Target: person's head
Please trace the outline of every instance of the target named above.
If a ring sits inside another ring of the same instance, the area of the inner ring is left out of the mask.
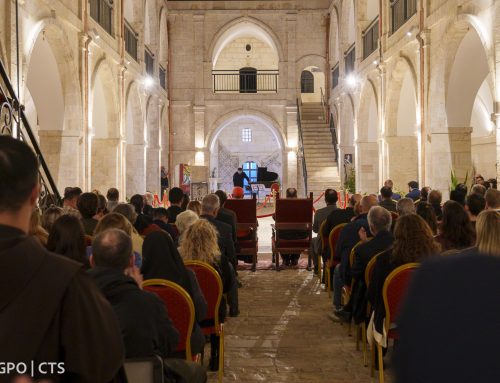
[[[223,207],[228,198],[227,194],[222,190],[218,190],[213,194],[216,194],[218,196],[220,203],[221,207]]]
[[[432,205],[441,205],[442,199],[442,193],[438,190],[433,190],[429,193],[428,198],[428,203]]]
[[[425,202],[421,202],[416,205],[416,214],[423,218],[427,223],[431,229],[433,233],[433,234],[437,234],[437,220],[435,211],[433,207],[429,204]]]
[[[420,188],[419,187],[419,186],[418,182],[414,181],[410,181],[409,183],[408,181],[408,186],[410,191],[416,189]]]
[[[500,213],[492,210],[485,210],[478,215],[476,226],[476,246],[481,253],[492,255],[500,256]]]
[[[121,230],[117,229],[109,229],[96,235],[92,243],[92,255],[90,260],[92,267],[103,267],[117,269],[123,271],[132,266],[134,261],[133,256],[133,249],[131,237]]]
[[[98,207],[98,198],[96,194],[92,193],[84,193],[80,195],[77,203],[77,207],[79,211],[82,216],[82,218],[86,219],[94,217],[97,213]]]
[[[360,194],[354,194],[350,197],[349,202],[350,207],[354,208],[355,207],[359,204],[362,198],[362,195]]]
[[[385,187],[389,187],[389,188],[393,189],[393,187],[394,185],[392,180],[390,179],[389,179],[385,181],[384,184]]]
[[[437,254],[440,250],[439,244],[434,240],[434,236],[429,226],[422,217],[415,214],[409,214],[404,216],[400,216],[396,222],[394,233],[395,240],[393,245],[392,256],[392,261],[397,265],[414,262],[419,262],[426,257]]]
[[[184,198],[184,192],[178,187],[173,187],[173,188],[169,190],[168,199],[171,204],[177,206],[181,206],[182,203]]]
[[[336,190],[328,188],[328,189],[325,190],[324,196],[326,205],[336,205],[336,204],[338,200],[338,194]]]
[[[199,219],[199,217],[194,211],[190,210],[186,210],[178,215],[176,219],[176,226],[178,230],[180,235],[181,235],[195,222]]]
[[[392,199],[393,191],[392,193],[392,188],[388,187],[389,186],[385,186],[380,189],[380,193],[382,197],[382,199],[387,200],[388,200]]]
[[[144,200],[143,196],[139,194],[136,194],[132,196],[130,200],[130,204],[134,207],[136,214],[138,215],[142,214],[144,206]]]
[[[71,208],[77,209],[77,203],[80,196],[83,192],[82,191],[79,187],[66,187],[64,191],[63,203],[65,207],[66,206],[73,207]]]
[[[149,192],[146,192],[144,195],[144,201],[145,205],[152,205],[154,200],[154,197],[153,193]]]
[[[137,218],[137,214],[135,210],[135,207],[131,204],[124,203],[120,203],[113,209],[113,213],[121,214],[123,216],[132,224],[134,224]]]
[[[360,213],[363,214],[367,214],[370,210],[373,207],[378,205],[378,201],[376,196],[372,195],[367,195],[369,196],[365,196],[361,199],[360,206]]]
[[[184,232],[179,249],[182,256],[185,260],[198,260],[212,264],[216,262],[220,259],[220,250],[218,245],[217,232],[213,225],[204,219],[198,219]]]
[[[102,219],[102,217],[108,213],[107,206],[107,201],[105,197],[101,194],[97,194],[98,201],[98,205],[97,212],[95,218],[98,219]]]
[[[153,210],[153,219],[156,220],[166,223],[168,222],[168,213],[167,209],[163,208],[164,207],[160,207]]]
[[[203,199],[201,205],[202,215],[206,215],[216,217],[220,206],[219,198],[214,194],[207,194]]]
[[[414,201],[410,198],[401,198],[397,203],[397,213],[401,216],[407,215],[416,213],[415,212],[415,206]]]
[[[440,234],[449,249],[460,249],[471,246],[474,236],[474,231],[464,207],[460,204],[451,200],[445,203],[443,207],[443,215],[440,227]]]
[[[128,235],[132,235],[133,227],[129,220],[123,215],[114,211],[113,213],[108,214],[101,220],[99,222],[95,229],[94,234],[95,235],[110,229],[118,229],[124,231]]]
[[[475,220],[479,213],[484,210],[486,205],[486,201],[484,197],[478,194],[473,193],[468,196],[466,200],[466,204],[465,208],[471,220]]]
[[[463,206],[465,206],[467,192],[466,191],[462,189],[457,187],[455,190],[450,191],[450,200],[458,203]]]
[[[201,205],[200,201],[194,200],[196,201],[190,201],[185,209],[193,212],[198,216],[202,215],[201,214]]]
[[[477,174],[475,177],[475,183],[478,184],[482,184],[484,182],[484,178],[481,174]]]
[[[82,223],[77,217],[68,215],[61,215],[54,223],[51,228],[46,246],[48,250],[64,256],[81,263],[88,267],[88,260],[86,254],[85,235]]]
[[[392,217],[389,211],[382,207],[378,206],[374,206],[369,210],[367,218],[371,233],[375,235],[380,232],[385,231],[390,231],[392,223]]]
[[[54,223],[60,216],[64,214],[64,210],[61,208],[57,206],[51,206],[45,210],[42,216],[42,225],[44,229],[49,233]]]
[[[488,189],[485,195],[486,205],[486,209],[495,210],[500,209],[500,191],[496,189],[491,188],[489,189]]]
[[[189,205],[190,199],[190,198],[188,194],[186,192],[183,197],[183,199],[181,203],[181,208],[184,210],[186,210],[188,203]]]
[[[232,195],[234,199],[243,199],[244,197],[244,189],[241,187],[234,187],[232,191]]]
[[[240,166],[237,170],[238,173],[241,174],[242,174],[243,170],[242,166],[241,168]]]
[[[420,192],[420,200],[423,201],[427,201],[430,190],[431,190],[430,187],[426,186],[427,187],[423,187]]]
[[[286,198],[297,198],[297,189],[295,188],[288,188],[286,191]]]
[[[29,224],[32,211],[36,204],[40,191],[38,171],[38,161],[35,155],[29,146],[24,143],[9,136],[2,135],[0,138],[0,222],[10,226],[14,226],[22,230],[27,233],[29,229]]]
[[[108,201],[118,202],[119,200],[119,192],[117,188],[109,188],[107,192],[106,197]]]
[[[480,184],[474,184],[471,190],[471,194],[476,194],[484,197],[487,190],[485,186]]]

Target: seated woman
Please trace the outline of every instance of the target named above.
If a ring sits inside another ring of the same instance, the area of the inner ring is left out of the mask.
[[[199,220],[199,215],[197,215],[195,211],[190,210],[186,210],[178,215],[177,217],[176,224],[179,235],[176,244],[178,248],[179,246],[182,235],[186,232],[188,228],[198,220]],[[194,201],[197,202],[199,201]]]
[[[422,217],[427,223],[435,236],[437,233],[437,221],[435,211],[433,207],[429,204],[426,202],[420,202],[416,204],[416,214]]]
[[[415,214],[410,214],[398,218],[394,232],[395,239],[392,248],[379,255],[375,263],[371,281],[368,291],[368,299],[374,311],[372,318],[373,326],[370,326],[374,337],[380,344],[385,345],[386,341],[384,331],[385,308],[382,296],[383,286],[388,275],[396,268],[407,263],[420,262],[425,258],[439,253],[440,249],[439,244],[435,241],[431,230],[428,224],[419,216]]]
[[[197,260],[205,262],[213,266],[218,272],[222,280],[224,294],[237,293],[237,285],[235,282],[235,276],[231,271],[230,265],[228,259],[221,255],[218,244],[216,229],[207,220],[199,219],[193,223],[181,237],[181,242],[179,250],[184,260]],[[218,363],[219,337],[211,336],[211,350],[210,369],[215,372],[218,368]],[[219,311],[219,321],[224,322],[226,316],[227,306],[225,298],[223,296]]]
[[[90,265],[86,255],[85,234],[81,220],[74,216],[68,215],[62,215],[53,223],[48,238],[46,249],[55,253],[66,257],[83,264],[85,269],[89,269]]]
[[[156,231],[151,233],[145,238],[143,246],[143,264],[141,270],[144,279],[164,279],[176,283],[186,290],[192,299],[195,310],[195,322],[191,338],[191,346],[192,354],[195,355],[202,352],[205,344],[205,338],[198,323],[205,319],[207,311],[207,303],[202,293],[194,273],[186,268],[180,255],[172,239],[169,234],[163,231]]]
[[[449,200],[443,205],[443,212],[442,221],[438,229],[438,234],[436,239],[441,245],[443,253],[445,252],[464,249],[473,246],[475,241],[475,233],[467,213],[462,205],[454,201]]]
[[[500,214],[498,211],[490,210],[485,210],[479,214],[476,223],[476,241],[475,246],[460,252],[460,254],[474,254],[478,251],[482,254],[500,256]]]

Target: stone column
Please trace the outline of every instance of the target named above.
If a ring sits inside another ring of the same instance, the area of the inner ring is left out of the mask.
[[[380,187],[379,174],[378,169],[379,165],[378,161],[379,155],[377,142],[361,142],[357,141],[357,151],[356,153],[357,157],[356,161],[357,175],[357,183],[356,188],[359,193],[376,193]]]
[[[127,168],[126,181],[125,196],[129,198],[133,195],[138,193],[143,194],[146,189],[146,176],[145,172],[146,164],[145,144],[126,144],[126,170]]]
[[[285,157],[286,161],[282,167],[283,171],[282,180],[283,185],[287,187],[293,187],[297,188],[299,184],[303,184],[299,181],[297,168],[298,164],[296,152],[297,152],[299,141],[297,121],[297,106],[288,106],[286,109],[287,117],[286,115],[287,132],[286,139],[287,137],[286,147],[283,148],[284,153],[286,153]]]
[[[149,143],[153,146],[147,148],[146,153],[146,191],[149,191],[153,193],[160,193],[160,148],[157,143]]]
[[[109,188],[114,187],[121,184],[121,176],[119,173],[119,166],[118,151],[120,142],[120,138],[93,138],[91,146],[91,173],[92,177],[90,181],[90,190],[96,189],[105,194]]]
[[[418,175],[419,157],[418,152],[417,137],[413,136],[388,136],[385,138],[387,145],[387,160],[389,173],[388,177],[392,179],[394,183],[396,191],[406,192],[408,181],[418,180]]]

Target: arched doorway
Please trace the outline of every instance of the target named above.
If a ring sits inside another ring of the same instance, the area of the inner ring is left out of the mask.
[[[324,95],[326,91],[325,86],[325,74],[319,67],[315,66],[306,66],[302,71],[300,75],[300,79],[301,99],[303,103],[320,103],[322,95]]]

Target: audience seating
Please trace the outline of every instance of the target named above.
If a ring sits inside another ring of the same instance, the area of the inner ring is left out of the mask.
[[[164,383],[164,367],[162,358],[159,355],[147,358],[139,358],[125,359],[124,366],[128,383]]]
[[[256,270],[258,247],[257,227],[258,227],[256,203],[257,202],[255,194],[254,194],[252,199],[228,199],[225,203],[224,208],[231,210],[236,214],[237,220],[237,232],[245,232],[249,233],[246,237],[237,238],[237,246],[236,246],[238,258],[249,256],[252,256],[252,271]]]
[[[223,286],[222,281],[217,271],[210,264],[199,261],[191,260],[185,262],[186,267],[194,272],[207,303],[207,316],[200,324],[202,330],[205,335],[210,335],[214,334],[220,338],[219,347],[219,362],[218,377],[220,383],[222,381],[224,370],[224,337],[223,324],[219,320],[219,309],[223,293]]]
[[[343,223],[335,226],[330,232],[328,241],[330,250],[330,258],[325,267],[326,272],[327,286],[329,297],[331,297],[332,293],[332,276],[331,272],[334,267],[340,262],[334,259],[335,253],[335,249],[336,243],[339,237],[342,230],[348,223]]]
[[[309,251],[312,235],[313,201],[311,192],[310,198],[304,199],[297,199],[293,198],[287,199],[283,199],[277,198],[276,202],[275,219],[275,224],[272,225],[273,229],[272,247],[273,259],[276,265],[276,270],[280,271],[279,262],[280,254],[300,254],[304,251]],[[307,237],[302,239],[284,239],[281,234],[288,231],[307,232]]]
[[[325,219],[320,226],[319,232],[318,234],[320,239],[321,245],[321,251],[318,255],[317,266],[318,264],[317,273],[317,274],[320,279],[320,283],[323,276],[322,273],[322,269],[323,255],[325,251],[327,243],[326,240],[325,236],[323,234],[323,230],[326,224],[326,220]],[[326,282],[325,280],[325,284],[326,286]]]
[[[409,263],[401,266],[392,271],[387,277],[384,283],[382,295],[385,308],[385,320],[384,325],[387,332],[387,340],[392,339],[398,339],[398,335],[397,328],[391,328],[391,326],[395,321],[398,316],[400,307],[403,300],[413,274],[420,264],[416,263]],[[377,342],[379,375],[379,382],[384,383],[383,357],[382,345]]]
[[[187,360],[197,360],[196,356],[193,358],[191,351],[191,336],[195,318],[195,312],[194,305],[190,296],[182,287],[177,284],[167,280],[161,279],[151,279],[143,282],[143,288],[158,295],[164,303],[167,309],[169,316],[180,335],[176,353],[181,354],[185,354]]]

